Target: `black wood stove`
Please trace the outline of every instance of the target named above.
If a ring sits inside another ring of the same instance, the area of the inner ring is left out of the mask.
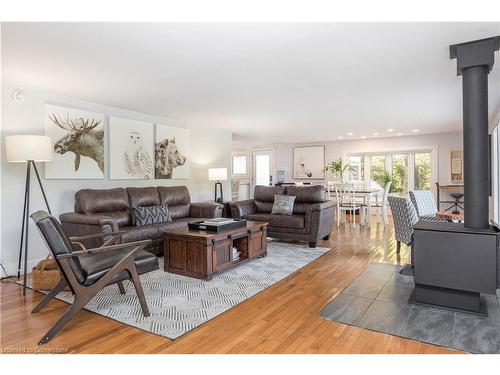
[[[488,127],[488,75],[494,64],[494,53],[500,48],[500,36],[450,46],[450,59],[457,59],[457,74],[462,76],[463,92],[463,138],[464,160],[464,224],[419,221],[414,228],[413,257],[414,267],[415,289],[408,302],[434,305],[486,315],[486,309],[479,293],[494,293],[500,285],[499,275],[500,269],[499,239],[500,234],[498,229],[489,225],[489,221],[490,161]]]

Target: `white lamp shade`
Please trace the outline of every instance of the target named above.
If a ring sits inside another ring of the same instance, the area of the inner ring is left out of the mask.
[[[29,160],[37,162],[46,162],[52,160],[52,142],[50,137],[37,135],[15,135],[5,137],[6,160],[9,162],[25,162]]]
[[[227,168],[209,168],[208,171],[209,177],[209,181],[223,181],[227,180]]]

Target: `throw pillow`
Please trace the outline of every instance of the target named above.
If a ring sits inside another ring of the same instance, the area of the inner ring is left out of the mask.
[[[147,206],[141,207],[137,207],[133,208],[133,213],[135,221],[135,225],[138,227],[146,225],[165,223],[165,222],[172,221],[168,208],[166,204],[161,205]]]
[[[296,198],[295,196],[284,195],[280,195],[276,194],[275,196],[274,194],[274,201],[271,214],[282,215],[292,215],[293,211],[294,202]]]

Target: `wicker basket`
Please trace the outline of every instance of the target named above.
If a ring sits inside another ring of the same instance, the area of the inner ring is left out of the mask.
[[[33,268],[32,273],[32,285],[34,290],[51,290],[60,282],[61,276],[59,269],[55,261],[49,255],[47,258],[39,262],[36,267]]]

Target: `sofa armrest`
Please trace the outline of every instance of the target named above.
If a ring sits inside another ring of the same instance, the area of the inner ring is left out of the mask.
[[[334,217],[336,210],[336,203],[332,201],[325,201],[327,202],[315,203],[310,205],[307,209],[305,218],[306,226],[311,237],[310,236],[311,241],[324,238],[330,235],[332,229]]]
[[[229,203],[230,208],[232,217],[236,219],[242,218],[244,216],[255,213],[255,204],[253,199],[248,199],[250,200],[246,200],[235,202],[233,202]]]
[[[331,209],[331,208],[335,209],[336,207],[336,202],[332,201],[324,201],[326,202],[316,203],[311,204],[307,207],[306,214],[306,215],[311,213],[315,211],[319,211],[327,209]]]
[[[96,215],[89,215],[71,212],[67,212],[69,213],[64,213],[59,216],[61,223],[68,223],[88,225],[93,225],[100,226],[109,225],[116,228],[118,231],[118,225],[114,219],[108,216],[104,215],[94,214]]]
[[[64,213],[59,216],[63,230],[68,237],[79,237],[105,233],[109,234],[113,232],[118,232],[119,228],[117,222],[113,218],[103,215],[96,214],[94,215],[88,215],[72,212]],[[101,238],[90,238],[82,242],[87,248],[101,246],[107,238],[103,237]]]
[[[190,217],[195,218],[211,218],[222,217],[223,209],[224,206],[219,203],[206,202],[202,203],[191,203],[190,208]]]

